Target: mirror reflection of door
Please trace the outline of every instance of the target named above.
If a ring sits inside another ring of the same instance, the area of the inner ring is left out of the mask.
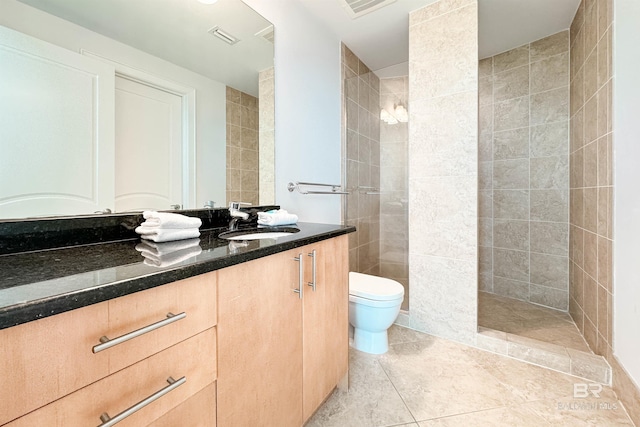
[[[117,76],[116,81],[115,112],[115,167],[117,171],[115,185],[115,212],[149,210],[167,210],[177,205],[183,205],[182,184],[182,146],[182,97],[145,83]]]

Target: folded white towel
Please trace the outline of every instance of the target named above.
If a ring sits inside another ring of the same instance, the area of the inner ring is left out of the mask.
[[[201,219],[173,213],[150,211],[144,211],[142,216],[146,219],[140,226],[147,227],[151,227],[167,229],[182,229],[199,228],[202,224]]]
[[[200,235],[198,228],[178,229],[168,229],[148,227],[139,226],[135,230],[136,233],[140,234],[142,239],[150,240],[156,242],[164,242],[188,239],[199,237]]]
[[[136,246],[136,248],[144,258],[144,264],[147,265],[157,267],[167,267],[184,261],[195,256],[199,255],[202,251],[201,247],[198,245],[185,248],[167,253],[161,256],[157,256],[150,250],[147,242],[144,242]]]
[[[281,209],[276,211],[262,212],[258,212],[258,224],[271,226],[286,225],[296,224],[298,220],[297,215],[288,213],[285,209]]]
[[[135,249],[144,255],[148,255],[154,257],[160,257],[165,256],[174,252],[197,247],[199,248],[200,238],[193,238],[191,239],[159,243],[146,240],[142,240],[140,244],[136,245]]]

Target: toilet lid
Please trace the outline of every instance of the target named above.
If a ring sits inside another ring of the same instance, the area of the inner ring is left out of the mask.
[[[349,293],[352,295],[373,300],[384,301],[398,299],[404,297],[404,287],[399,283],[391,279],[354,272],[349,272]]]

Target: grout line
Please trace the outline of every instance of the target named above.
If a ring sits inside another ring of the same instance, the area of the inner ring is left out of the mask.
[[[391,379],[387,371],[384,367],[379,361],[379,359],[376,359],[376,362],[383,372],[398,395],[402,401],[405,407],[413,420],[414,423],[417,423],[416,417],[414,415],[411,411],[406,402],[404,398],[397,388],[396,386]],[[403,424],[398,424],[401,425]]]

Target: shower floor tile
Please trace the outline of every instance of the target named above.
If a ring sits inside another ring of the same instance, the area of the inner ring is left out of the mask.
[[[568,313],[539,306],[529,303],[484,292],[479,292],[479,303],[478,320],[479,326],[545,342],[585,352],[591,353],[591,351]]]

